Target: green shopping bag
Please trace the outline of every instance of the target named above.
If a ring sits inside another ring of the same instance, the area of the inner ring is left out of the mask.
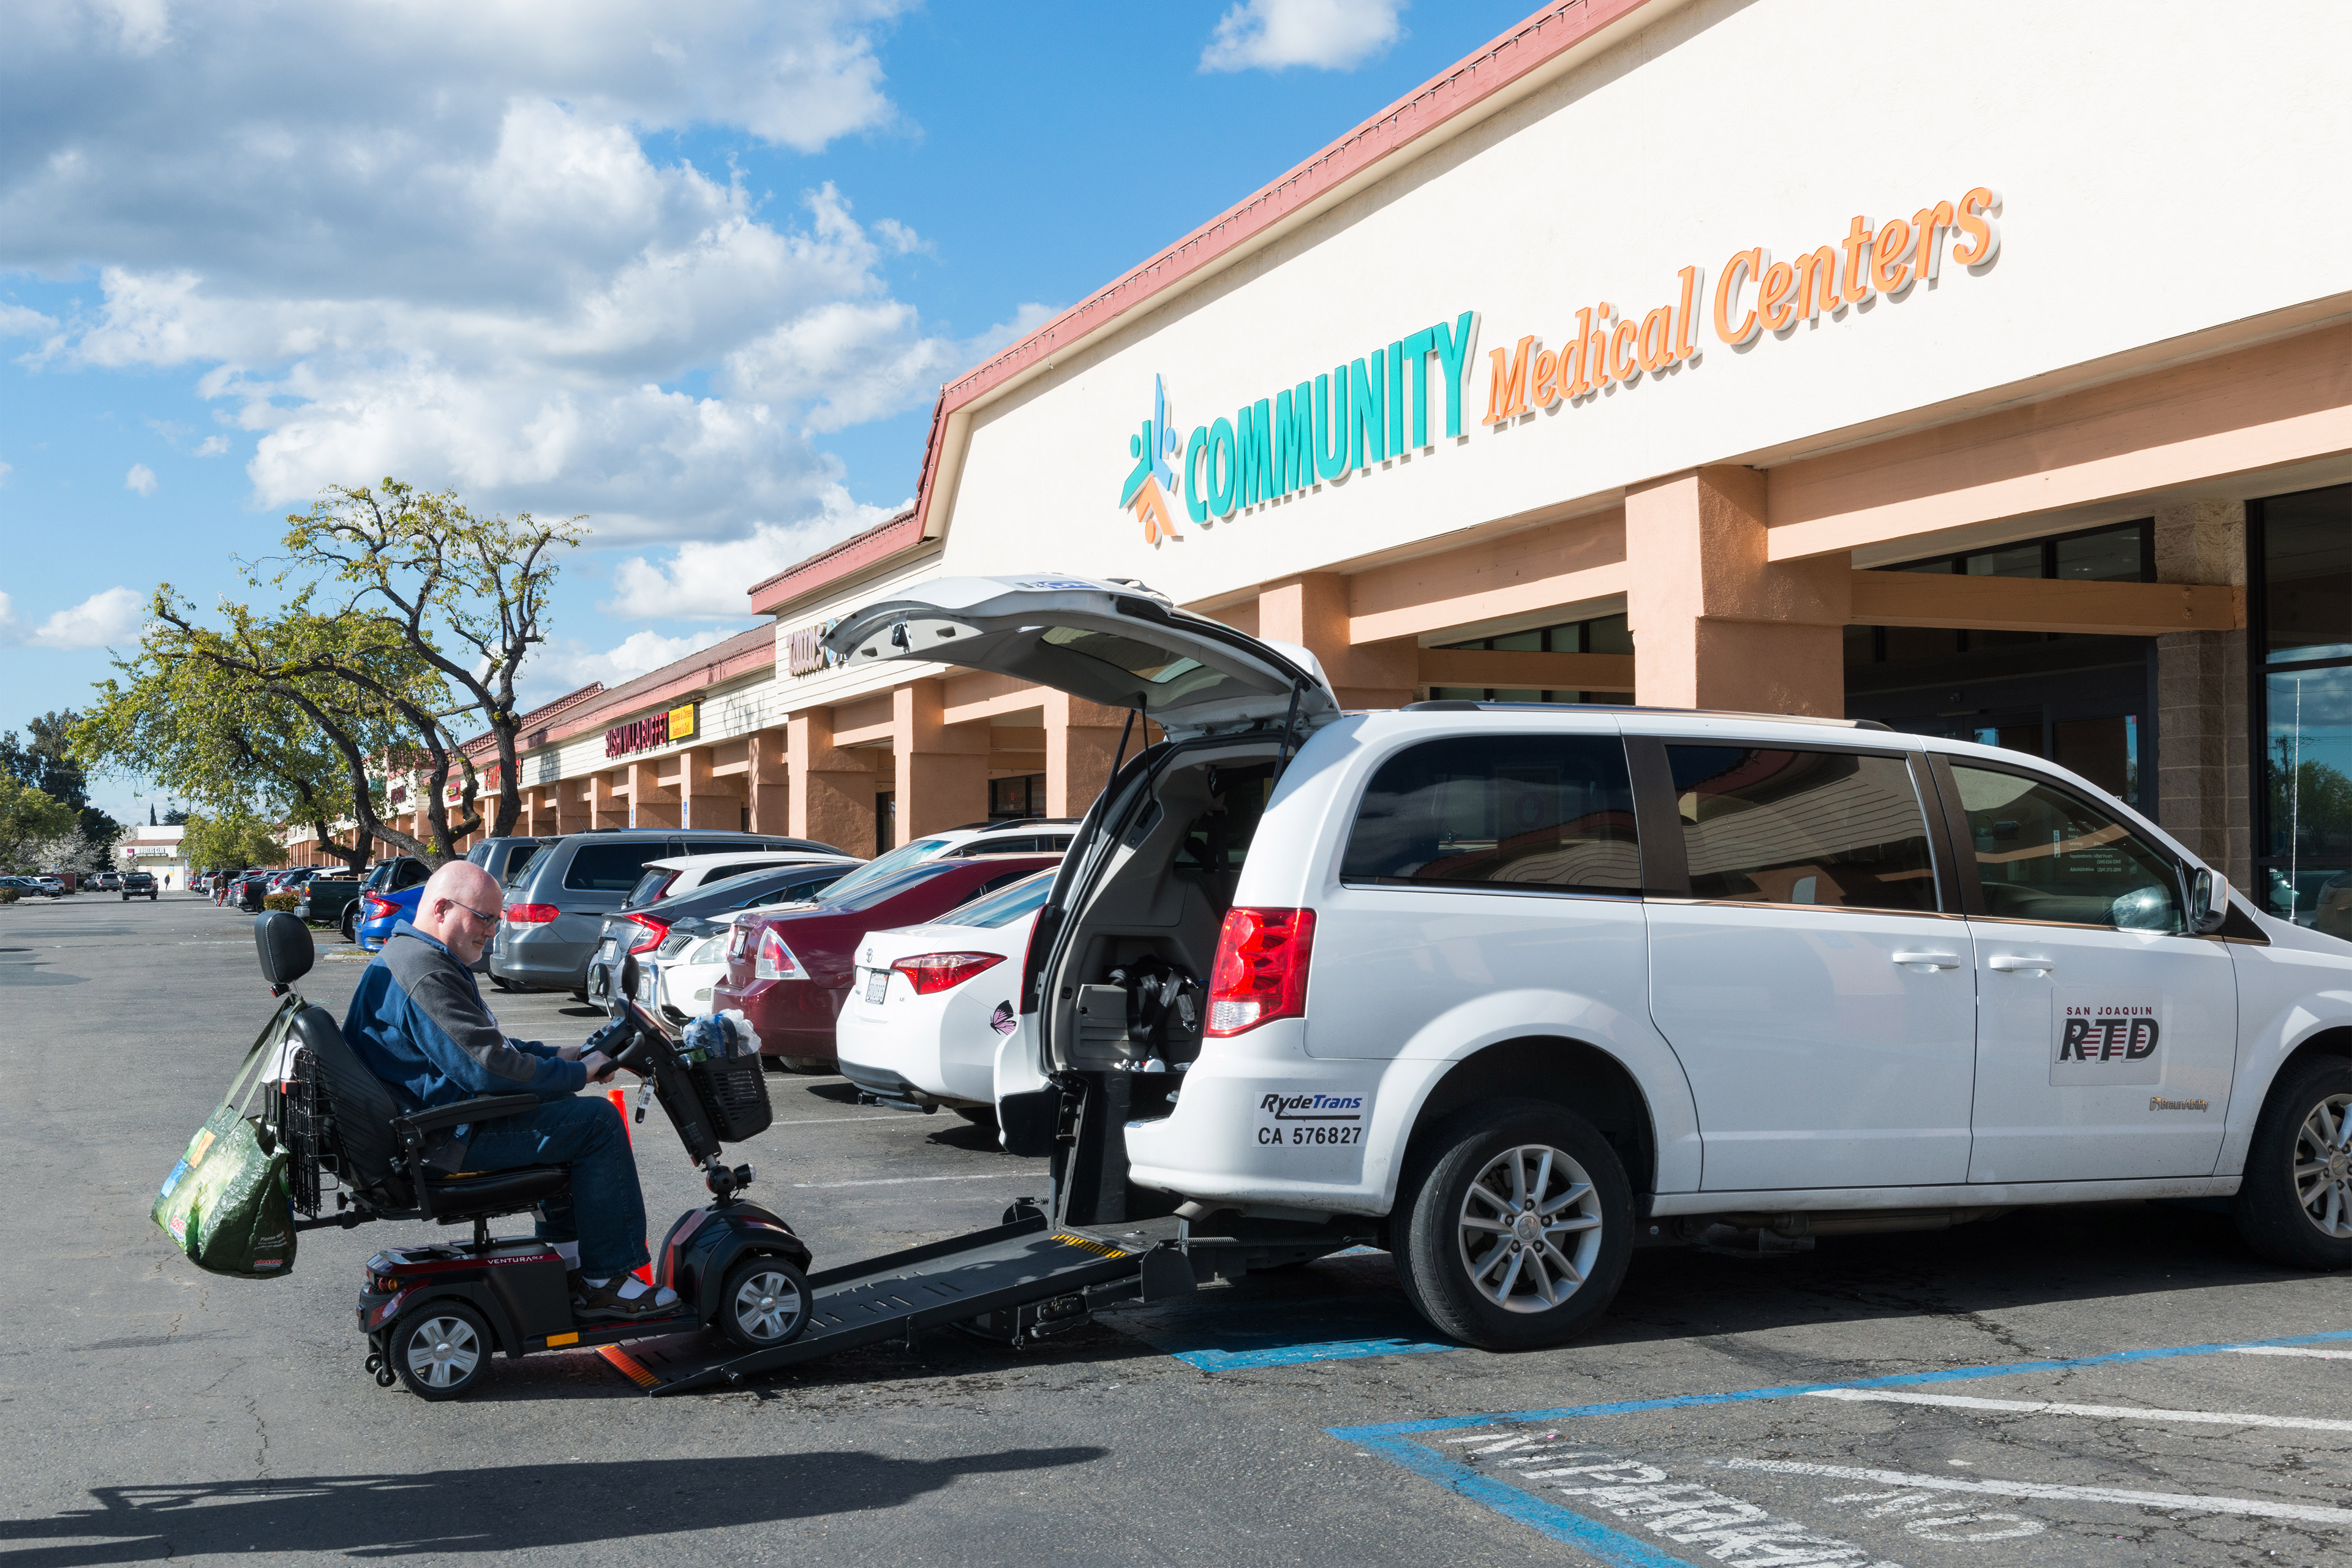
[[[259,1083],[261,1064],[275,1059],[299,1003],[289,995],[271,1020],[237,1071],[223,1100],[194,1136],[163,1184],[151,1212],[153,1219],[194,1264],[211,1273],[263,1279],[289,1273],[295,1260],[296,1237],[288,1189],[286,1152],[274,1144],[265,1152],[258,1120],[247,1117],[244,1107]]]

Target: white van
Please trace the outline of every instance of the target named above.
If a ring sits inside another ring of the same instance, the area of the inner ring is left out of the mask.
[[[1007,1148],[1055,1156],[1056,1221],[1101,1226],[1176,1213],[1192,1234],[1289,1243],[1306,1255],[1370,1233],[1391,1250],[1413,1303],[1444,1331],[1489,1349],[1557,1342],[1606,1308],[1635,1245],[1693,1239],[1717,1224],[1778,1237],[1942,1226],[2028,1205],[2125,1198],[2226,1199],[2246,1240],[2272,1260],[2326,1269],[2352,1263],[2352,944],[2263,915],[2157,826],[2077,776],[2015,752],[1839,721],[1669,710],[1446,702],[1342,714],[1313,657],[1180,610],[1139,584],[1043,575],[942,580],[845,618],[830,643],[850,664],[905,657],[993,670],[1149,715],[1166,738],[1126,763],[1080,826],[1025,956],[1022,1027],[1000,1047],[994,1081]]]

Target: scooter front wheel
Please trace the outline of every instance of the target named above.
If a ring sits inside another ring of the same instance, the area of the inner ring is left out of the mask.
[[[389,1341],[388,1360],[397,1377],[411,1392],[423,1398],[436,1401],[456,1398],[471,1390],[487,1373],[491,1352],[491,1336],[483,1320],[470,1306],[445,1300],[428,1303],[406,1314],[395,1326]]]
[[[749,1352],[773,1348],[795,1339],[808,1324],[810,1296],[805,1279],[798,1268],[776,1256],[754,1256],[739,1261],[728,1273],[721,1289],[716,1324],[730,1342]]]

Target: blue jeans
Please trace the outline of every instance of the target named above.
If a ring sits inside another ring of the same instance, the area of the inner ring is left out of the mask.
[[[541,1201],[537,1234],[542,1240],[579,1242],[581,1273],[597,1279],[619,1276],[648,1262],[644,1203],[627,1133],[619,1112],[603,1098],[581,1096],[547,1101],[536,1112],[480,1123],[471,1131],[464,1169],[479,1172],[546,1164],[568,1164],[571,1168],[568,1191]]]

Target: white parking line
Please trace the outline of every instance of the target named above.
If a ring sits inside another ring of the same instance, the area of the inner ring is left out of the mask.
[[[1877,1402],[2024,1414],[2043,1414],[2109,1418],[2128,1418],[2305,1430],[2352,1431],[2352,1420],[2010,1400],[1850,1388],[1811,1391],[1810,1397],[1853,1402]]]
[[[2352,1360],[2352,1351],[2332,1350],[2301,1346],[2232,1346],[2231,1353],[2305,1357],[2336,1360]]]
[[[819,1183],[794,1183],[793,1187],[803,1189],[827,1189],[976,1180],[1018,1178],[1034,1180],[1038,1173],[1033,1170],[1019,1170],[975,1174],[905,1178],[890,1178]]]
[[[852,1121],[912,1121],[919,1125],[929,1119],[909,1118],[900,1114],[887,1112],[877,1114],[773,1121],[770,1126],[786,1126]]]
[[[2328,1523],[2352,1523],[2352,1510],[2253,1500],[2166,1493],[2103,1487],[1966,1479],[1790,1461],[1732,1458],[1711,1461],[1727,1469],[1869,1481],[1897,1487],[2009,1498],[2099,1502]]]

